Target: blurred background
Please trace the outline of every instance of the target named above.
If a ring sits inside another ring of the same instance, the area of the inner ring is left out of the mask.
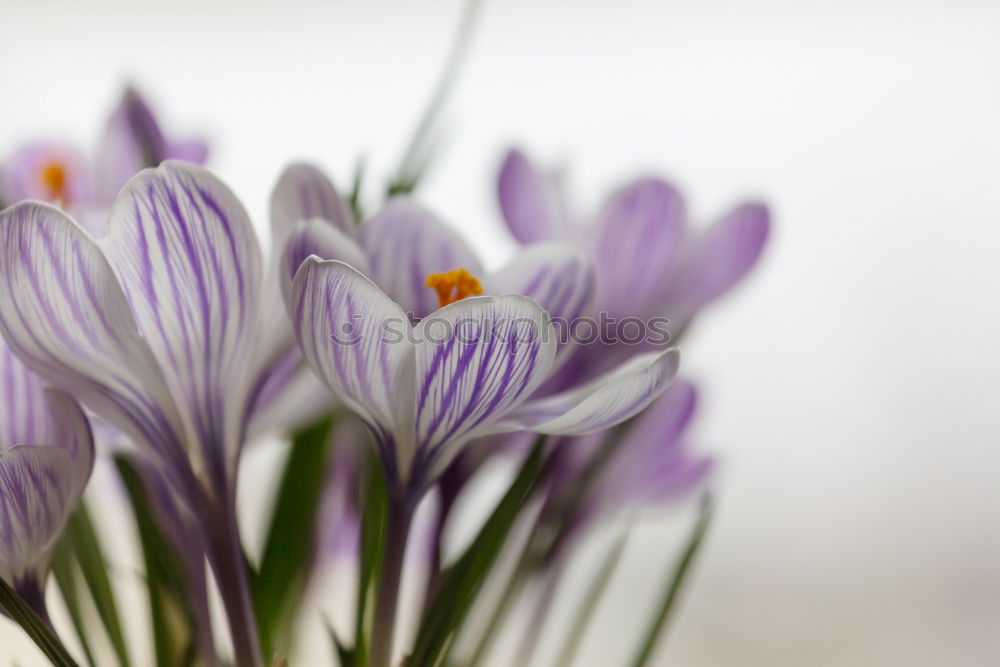
[[[564,164],[574,200],[591,211],[608,187],[648,170],[667,174],[685,191],[694,218],[704,223],[747,195],[772,204],[776,229],[761,266],[743,286],[703,316],[684,351],[684,373],[705,385],[696,433],[723,460],[717,481],[718,512],[659,663],[706,666],[1000,665],[1000,271],[1000,3],[964,1],[725,2],[720,0],[487,0],[447,116],[445,142],[421,196],[496,266],[514,250],[495,205],[495,175],[503,148],[515,142],[546,163]],[[396,166],[441,67],[461,11],[458,0],[347,2],[16,2],[0,3],[0,155],[31,137],[56,137],[91,147],[124,81],[137,83],[175,134],[203,133],[213,144],[209,163],[239,194],[263,231],[270,188],[285,162],[302,157],[317,161],[346,187],[359,155],[367,160],[372,196]],[[642,516],[612,589],[583,648],[581,665],[619,665],[621,644],[636,637],[695,508],[689,506]],[[0,621],[0,664],[35,665],[37,655],[11,624]],[[242,492],[252,506],[260,485],[249,460]],[[326,664],[328,646],[323,644],[301,664]]]

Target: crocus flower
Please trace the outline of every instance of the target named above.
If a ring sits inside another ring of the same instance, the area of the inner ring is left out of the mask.
[[[199,139],[171,140],[166,138],[149,106],[134,88],[130,86],[125,89],[119,102],[110,116],[93,157],[88,156],[78,148],[54,142],[34,142],[17,149],[6,159],[0,162],[0,207],[24,200],[35,200],[53,203],[70,212],[93,233],[103,234],[107,211],[119,191],[132,176],[147,167],[154,167],[167,159],[178,159],[202,164],[207,156],[207,145]]]
[[[592,256],[599,279],[595,308],[615,317],[668,317],[675,338],[699,310],[736,285],[755,264],[769,234],[769,211],[761,202],[744,202],[704,230],[689,226],[682,196],[670,183],[657,177],[642,177],[610,193],[596,217],[577,219],[569,211],[554,177],[544,173],[519,150],[510,150],[503,161],[498,180],[498,196],[503,217],[513,236],[523,244],[559,240],[579,244]]]
[[[315,166],[302,163],[289,166],[282,174],[271,198],[272,247],[280,250],[269,271],[277,277],[268,281],[269,303],[289,301],[292,279],[301,263],[310,255],[343,261],[369,277],[416,322],[437,309],[442,300],[478,293],[496,294],[515,293],[529,296],[547,310],[561,327],[589,309],[594,290],[594,275],[586,256],[564,243],[539,244],[521,253],[497,272],[485,273],[476,255],[461,237],[409,197],[394,197],[372,219],[358,226],[349,207],[328,178]],[[331,398],[312,373],[298,365],[299,358],[288,357],[259,395],[252,430],[262,431],[279,424],[286,426],[305,423],[330,409]],[[293,334],[286,321],[277,317],[268,325],[276,341]],[[562,344],[559,355],[561,362],[569,348]],[[437,287],[426,284],[435,280]]]
[[[311,257],[300,266],[292,286],[292,318],[306,361],[341,401],[360,416],[371,429],[390,484],[419,493],[428,487],[464,444],[476,437],[523,430],[553,434],[575,434],[601,431],[636,414],[664,390],[677,370],[678,356],[675,349],[643,356],[595,382],[538,400],[531,397],[552,372],[558,344],[549,314],[531,299],[520,295],[471,296],[446,305],[414,325],[403,308],[357,270],[342,262]]]
[[[165,474],[203,523],[210,559],[228,608],[240,664],[259,664],[234,514],[235,470],[255,393],[284,352],[262,336],[261,319],[275,318],[275,313],[261,311],[263,262],[252,226],[241,204],[224,184],[199,166],[168,161],[155,170],[145,170],[128,182],[111,209],[107,235],[97,242],[58,208],[35,202],[20,203],[0,213],[0,327],[14,352],[43,378],[70,393],[163,462]]]
[[[77,506],[93,467],[94,445],[89,424],[81,409],[69,395],[54,389],[44,389],[41,380],[21,363],[6,345],[0,342],[0,478],[0,578],[9,583],[43,618],[47,618],[44,602],[44,591],[51,551],[67,519]]]

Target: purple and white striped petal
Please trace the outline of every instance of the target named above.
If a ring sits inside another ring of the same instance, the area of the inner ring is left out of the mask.
[[[179,405],[186,411],[198,442],[208,458],[234,452],[241,439],[243,395],[248,389],[248,360],[257,331],[262,263],[259,247],[246,211],[228,188],[205,169],[186,163],[167,161],[155,170],[145,170],[130,181],[111,210],[108,236],[101,242],[124,290],[139,329],[152,350]]]
[[[679,364],[679,352],[673,348],[666,351],[640,355],[607,374],[583,386],[550,396],[528,402],[493,427],[492,432],[525,430],[554,435],[582,435],[605,430],[637,414],[665,391],[676,374]]]
[[[41,380],[20,361],[6,344],[0,341],[0,451],[19,444],[35,444],[48,443],[53,440],[55,429],[45,396]]]
[[[556,351],[555,333],[547,313],[527,297],[515,295],[497,297],[470,297],[446,306],[420,322],[414,329],[416,344],[416,423],[417,449],[422,465],[436,471],[446,466],[458,447],[471,438],[486,432],[491,422],[513,409],[529,397],[550,372]]]
[[[610,196],[598,217],[594,253],[595,268],[599,277],[599,307],[615,315],[642,316],[666,287],[668,278],[675,269],[685,230],[684,202],[678,191],[667,182],[653,178],[645,178],[620,189]]]
[[[280,176],[272,194],[270,208],[272,240],[275,251],[282,246],[287,235],[297,223],[316,218],[327,221],[344,233],[354,235],[356,228],[353,213],[345,200],[321,170],[311,164],[303,163],[293,163],[286,168]]]
[[[412,447],[413,371],[414,350],[411,325],[405,313],[369,280],[349,265],[333,260],[321,261],[313,257],[306,260],[299,269],[292,286],[292,317],[300,347],[309,366],[346,406],[360,416],[374,431],[384,462],[390,465],[404,464]]]
[[[73,463],[73,472],[74,490],[77,500],[81,496],[93,469],[95,457],[95,447],[93,433],[89,421],[78,403],[68,394],[59,390],[49,388],[43,391],[48,411],[54,427],[54,432],[49,440],[35,441],[31,444],[51,445],[62,449],[68,453]]]
[[[541,243],[526,247],[501,269],[484,280],[484,288],[487,293],[497,295],[512,293],[527,296],[548,312],[556,329],[561,359],[572,348],[568,344],[572,326],[579,318],[588,313],[594,297],[595,287],[595,275],[589,260],[577,249],[561,243]]]
[[[0,578],[15,584],[44,561],[79,498],[76,491],[72,459],[65,450],[47,446],[19,445],[0,453]]]
[[[458,268],[465,268],[476,276],[482,276],[481,266],[476,256],[459,235],[446,226],[431,213],[406,197],[396,197],[388,202],[376,216],[362,227],[362,244],[368,256],[372,279],[384,290],[389,297],[418,320],[439,308],[438,300],[434,290],[426,286],[426,275]]]
[[[298,269],[308,257],[314,255],[323,260],[337,260],[354,267],[363,274],[368,274],[368,262],[363,250],[354,238],[342,232],[323,220],[315,219],[299,223],[291,229],[281,255],[280,283],[285,302],[289,303],[291,284]]]
[[[522,243],[528,244],[549,240],[566,239],[565,214],[561,200],[553,179],[544,174],[519,150],[513,149],[506,154],[501,167],[498,182],[498,197],[501,210],[508,227],[515,238]]]
[[[60,210],[44,204],[23,203],[0,212],[0,329],[9,346],[22,361],[43,379],[62,388],[129,435],[170,460],[179,460],[182,447],[183,423],[150,348],[138,331],[126,298],[105,256],[95,242]]]
[[[770,225],[770,215],[766,206],[759,203],[746,203],[736,208],[693,239],[686,249],[677,272],[673,277],[663,301],[668,309],[667,315],[674,319],[688,318],[694,311],[719,297],[739,282],[756,263],[760,256],[769,233]]]

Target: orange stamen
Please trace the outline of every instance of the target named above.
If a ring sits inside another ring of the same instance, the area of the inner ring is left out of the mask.
[[[426,285],[436,290],[440,307],[451,304],[468,296],[482,294],[484,290],[479,280],[463,267],[445,272],[427,274]]]
[[[42,181],[49,190],[49,199],[53,201],[66,202],[66,197],[67,175],[65,166],[61,163],[57,161],[52,161],[44,164],[40,171],[40,176]]]

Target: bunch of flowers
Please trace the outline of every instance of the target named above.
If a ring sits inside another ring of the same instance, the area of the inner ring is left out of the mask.
[[[562,573],[591,526],[624,510],[675,501],[705,487],[713,459],[693,445],[688,429],[698,393],[690,381],[678,379],[678,344],[702,309],[738,283],[756,262],[768,235],[768,211],[759,203],[743,203],[706,228],[690,225],[678,190],[658,177],[641,178],[613,191],[596,215],[572,214],[555,179],[515,149],[504,158],[497,185],[500,212],[520,248],[503,268],[488,273],[465,241],[417,201],[416,177],[393,183],[372,215],[362,215],[357,189],[346,198],[317,167],[302,163],[286,168],[272,191],[270,257],[264,257],[246,211],[225,183],[204,167],[204,143],[168,141],[142,97],[129,88],[112,116],[95,157],[61,145],[31,144],[0,165],[0,368],[0,604],[54,664],[105,664],[91,638],[103,626],[118,665],[148,664],[130,654],[100,531],[81,499],[97,454],[112,461],[136,524],[145,564],[153,659],[156,665],[344,664],[354,666],[478,664],[495,649],[492,640],[526,590],[536,600],[530,629],[506,664],[529,662]],[[288,444],[262,551],[248,554],[235,511],[241,454],[261,437],[277,434]],[[353,628],[331,628],[329,656],[293,654],[310,585],[334,556],[348,551],[355,572]],[[462,552],[447,558],[442,545],[453,516],[491,459],[517,466],[505,492]],[[427,577],[413,637],[396,632],[401,589],[418,586],[403,576],[407,550],[419,550]],[[622,658],[647,661],[708,516],[705,509],[642,645]],[[621,547],[611,553],[574,622],[560,659],[568,665]],[[51,572],[76,634],[75,653],[68,650],[48,615],[45,590]],[[214,593],[223,601],[224,621],[210,611]],[[431,520],[413,522],[425,505]]]

